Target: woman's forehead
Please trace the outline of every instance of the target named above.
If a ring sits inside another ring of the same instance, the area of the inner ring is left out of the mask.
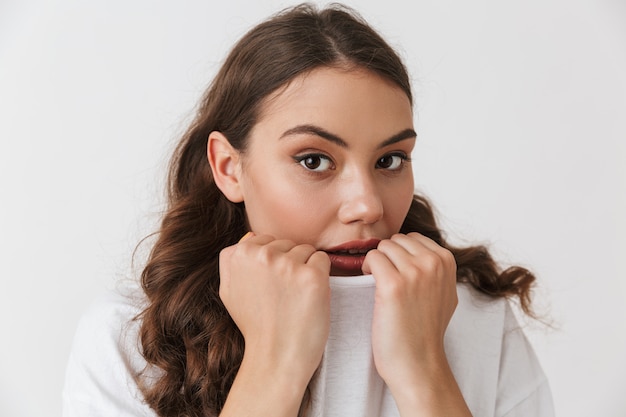
[[[362,109],[366,104],[381,103],[375,105],[380,108],[391,103],[394,107],[401,107],[411,112],[411,103],[405,92],[392,81],[384,78],[373,71],[359,67],[320,67],[299,75],[270,94],[261,104],[257,122],[261,122],[265,119],[301,111],[301,117],[316,115],[340,116],[354,110]],[[341,114],[333,114],[337,111],[341,111]]]

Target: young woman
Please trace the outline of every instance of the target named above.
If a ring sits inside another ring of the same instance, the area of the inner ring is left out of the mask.
[[[415,195],[410,156],[416,139],[412,117],[412,95],[406,70],[396,53],[356,14],[337,5],[320,11],[304,4],[279,14],[252,29],[235,46],[204,97],[196,117],[174,154],[169,175],[169,205],[141,280],[141,290],[132,296],[111,295],[93,307],[80,324],[68,368],[64,399],[64,416],[431,416],[552,416],[549,386],[507,303],[507,297],[517,297],[528,314],[533,276],[521,267],[500,271],[484,247],[455,248],[446,243],[426,199]]]

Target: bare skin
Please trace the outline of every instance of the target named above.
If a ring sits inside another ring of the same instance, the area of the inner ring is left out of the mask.
[[[229,395],[221,416],[295,416],[299,408],[306,386],[320,362],[329,331],[330,317],[330,290],[328,281],[330,262],[327,255],[308,245],[298,245],[286,240],[275,240],[268,235],[249,238],[242,243],[224,250],[220,257],[221,273],[220,296],[245,338],[246,347],[242,364]],[[244,276],[254,279],[237,279]]]
[[[377,370],[390,389],[402,416],[471,416],[449,366],[444,350],[444,334],[457,304],[456,281],[456,264],[452,254],[429,239],[417,233],[405,234],[395,234],[388,240],[381,241],[378,248],[367,254],[363,271],[372,274],[376,280],[375,304],[372,328],[372,340],[374,360]]]
[[[239,154],[218,131],[209,137],[208,156],[218,186],[231,201],[245,201],[250,228],[256,234],[222,251],[220,258],[220,297],[245,338],[245,354],[221,416],[296,416],[306,387],[322,357],[330,326],[330,275],[372,274],[376,281],[372,341],[375,366],[390,389],[402,416],[470,416],[443,350],[443,337],[457,303],[456,286],[456,265],[450,252],[418,233],[398,234],[413,196],[413,179],[409,156],[415,143],[410,102],[400,89],[368,71],[322,68],[300,77],[268,101],[252,133],[246,154]],[[346,254],[348,249],[364,252]]]

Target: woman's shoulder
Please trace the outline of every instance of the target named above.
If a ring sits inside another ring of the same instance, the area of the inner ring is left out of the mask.
[[[145,306],[145,297],[139,286],[131,282],[101,293],[86,310],[79,321],[74,338],[71,355],[86,362],[85,365],[99,364],[104,359],[122,359],[135,369],[144,366],[141,358],[138,339],[140,323],[139,315]]]
[[[547,380],[536,355],[524,332],[524,328],[517,319],[516,314],[507,299],[502,297],[491,297],[479,292],[467,284],[458,284],[457,289],[459,303],[445,335],[446,353],[458,383],[474,415],[520,415],[517,410],[533,410],[529,415],[544,416],[553,415],[550,391]]]
[[[478,291],[468,284],[457,284],[458,304],[447,330],[446,335],[446,346],[448,354],[457,355],[461,357],[471,357],[475,360],[495,361],[498,366],[500,358],[506,351],[523,349],[527,355],[534,355],[524,333],[524,326],[519,323],[517,314],[513,309],[509,300],[504,297],[491,297]]]
[[[78,353],[92,355],[110,353],[109,350],[124,350],[127,344],[132,345],[137,338],[139,325],[139,315],[145,304],[145,297],[137,285],[126,284],[104,292],[97,296],[83,314],[79,320],[74,338],[72,353]]]
[[[146,302],[138,286],[124,286],[106,292],[97,297],[81,317],[76,330],[66,370],[65,384],[63,392],[63,412],[65,417],[83,415],[93,416],[118,415],[152,415],[144,403],[137,385],[137,378],[146,369],[146,363],[141,354],[140,343],[138,338],[140,323],[138,316]]]
[[[119,330],[119,326],[124,326],[132,323],[144,307],[146,303],[144,294],[137,283],[130,282],[117,285],[115,289],[107,290],[98,295],[84,312],[79,322],[79,329],[84,328],[89,329],[94,324],[98,324],[113,331]]]
[[[448,355],[461,360],[466,357],[475,357],[476,354],[487,359],[499,356],[505,325],[509,320],[510,307],[506,299],[490,297],[479,292],[469,285],[461,283],[457,285],[458,305],[450,322],[446,334],[446,350]]]
[[[458,304],[450,323],[448,330],[451,343],[461,343],[466,346],[471,341],[475,341],[477,347],[483,349],[489,344],[494,344],[494,352],[499,352],[509,339],[516,339],[524,336],[524,328],[518,319],[524,313],[517,314],[512,306],[511,302],[505,297],[493,297],[480,292],[467,283],[457,283]]]

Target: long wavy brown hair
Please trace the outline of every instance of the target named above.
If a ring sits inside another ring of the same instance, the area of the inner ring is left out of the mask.
[[[366,68],[391,81],[401,88],[412,102],[411,87],[406,69],[396,52],[355,12],[343,6],[334,5],[322,10],[305,4],[282,12],[253,28],[234,47],[203,97],[194,120],[175,150],[169,170],[168,203],[157,238],[140,280],[149,304],[138,318],[141,322],[140,339],[143,354],[149,367],[157,369],[158,373],[145,373],[140,376],[140,385],[146,401],[161,416],[218,416],[242,361],[245,341],[219,298],[218,254],[223,248],[235,244],[247,230],[244,204],[231,203],[215,185],[206,155],[207,141],[210,131],[222,131],[236,150],[245,151],[248,134],[257,121],[260,107],[266,97],[298,76],[321,66],[333,66]],[[432,207],[424,197],[416,195],[401,229],[403,233],[414,231],[424,234],[452,252],[456,256],[458,281],[468,283],[479,291],[494,297],[516,297],[525,311],[530,313],[530,292],[534,277],[528,270],[517,266],[501,271],[484,246],[459,248],[448,245],[437,225]]]

